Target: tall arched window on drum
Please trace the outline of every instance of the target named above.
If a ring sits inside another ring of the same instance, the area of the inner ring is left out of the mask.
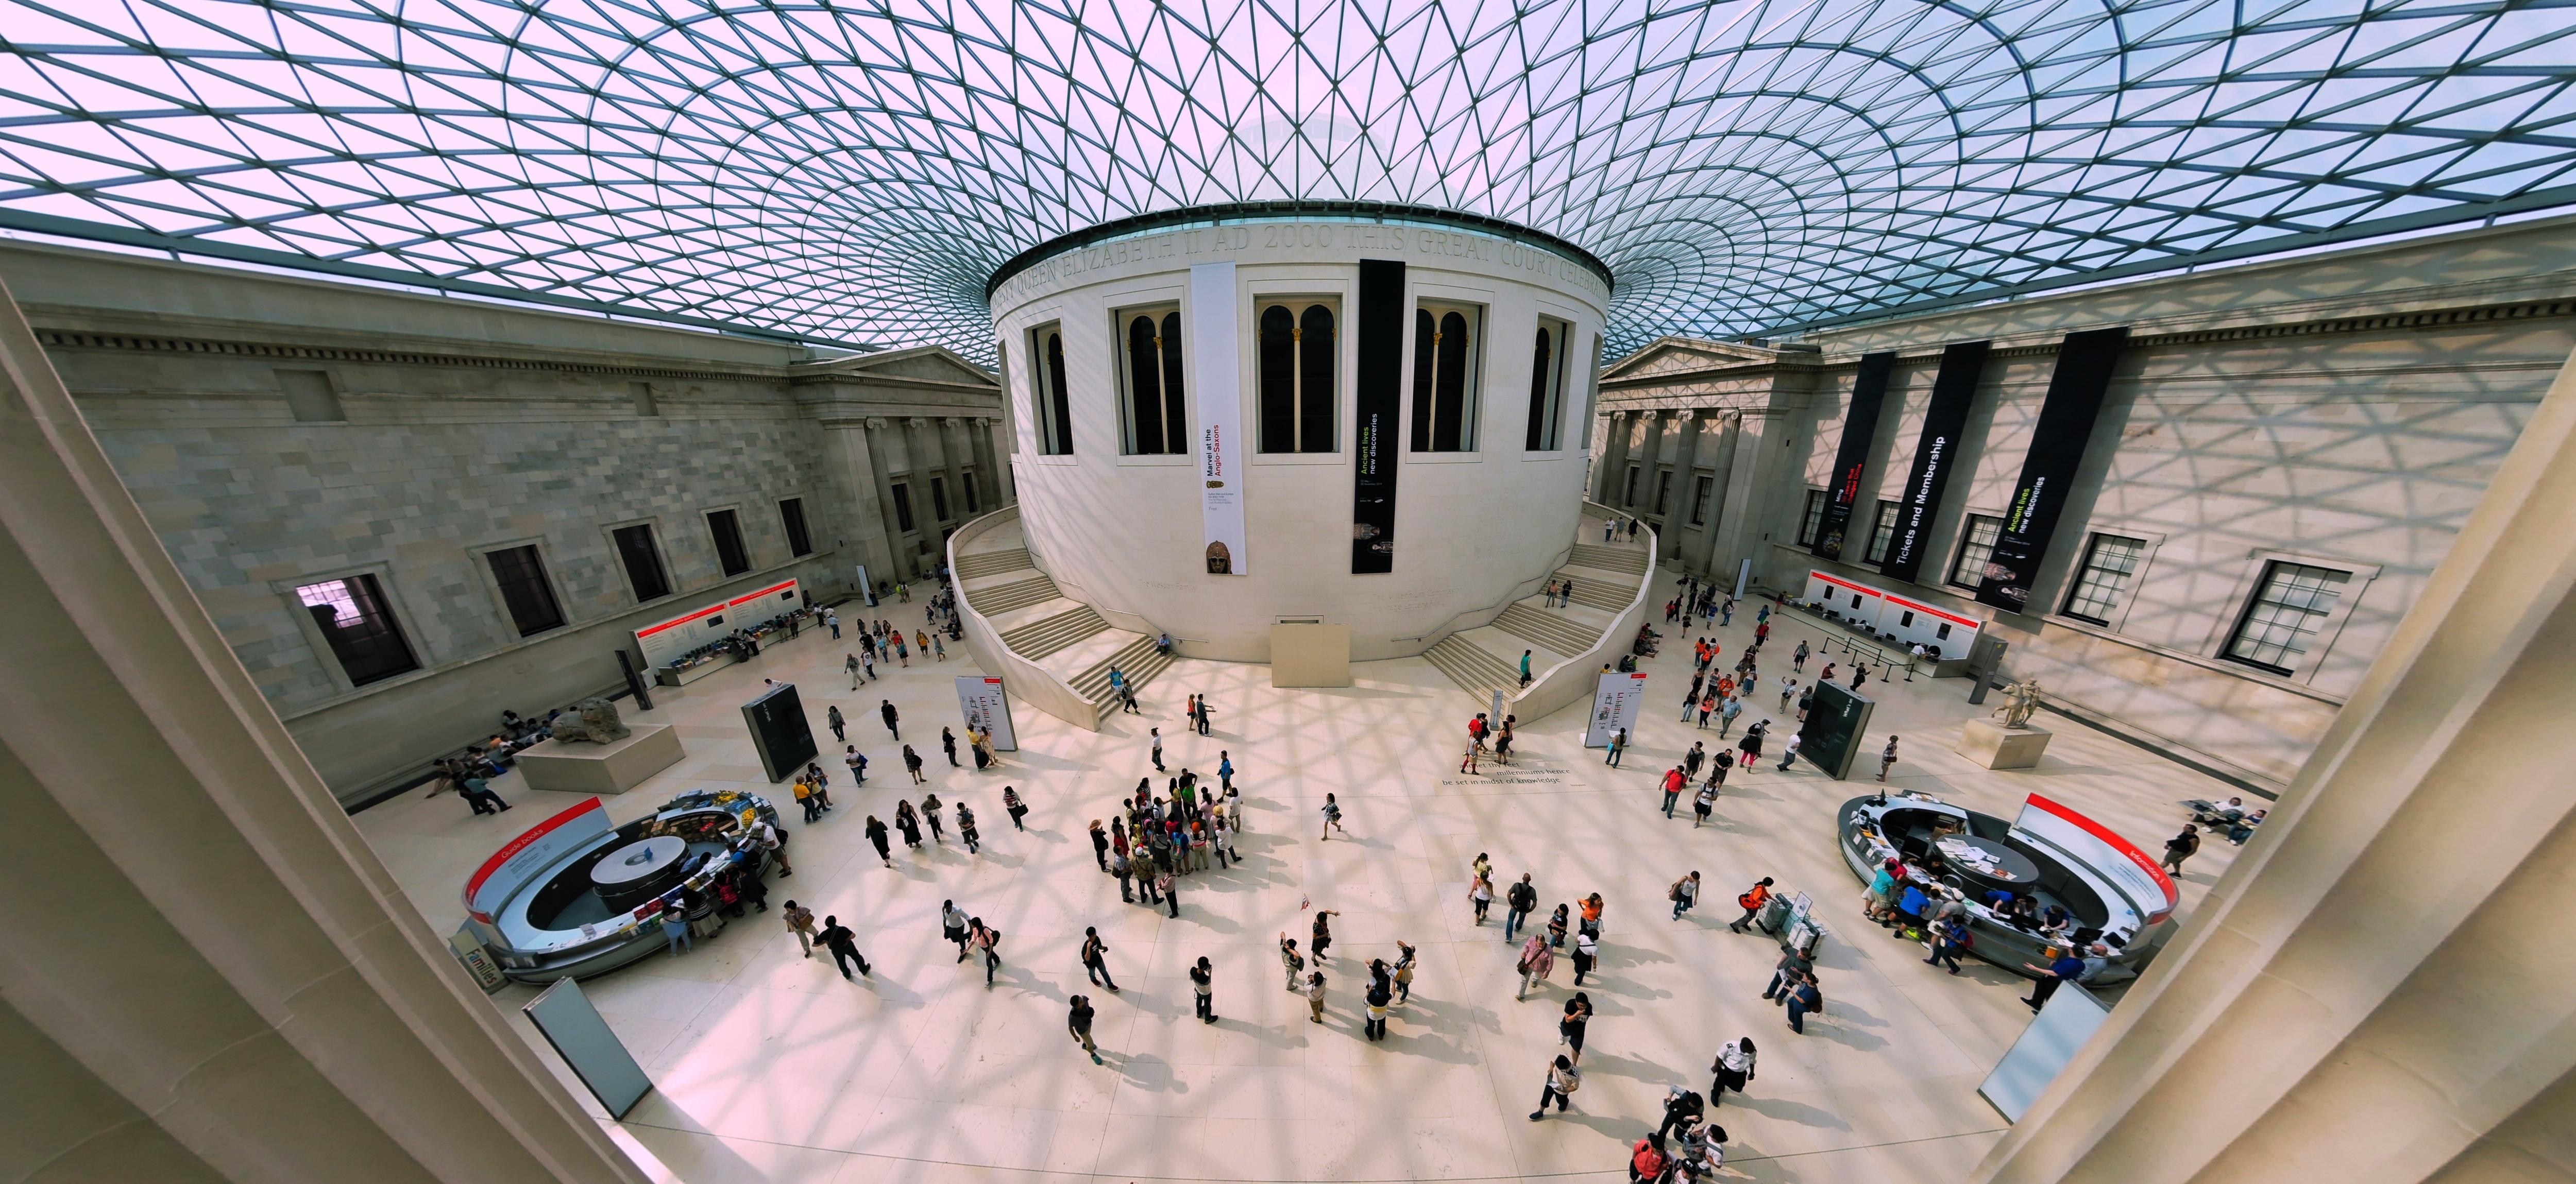
[[[1471,306],[1426,302],[1417,309],[1412,424],[1412,450],[1418,452],[1464,452],[1477,450],[1478,327],[1481,310]]]
[[[1122,450],[1127,455],[1182,455],[1192,451],[1187,425],[1181,321],[1177,307],[1122,311],[1118,318],[1123,327],[1121,402]]]
[[[1335,307],[1321,300],[1294,299],[1264,304],[1258,319],[1257,339],[1259,374],[1259,450],[1265,453],[1328,453],[1336,451],[1336,393]]]
[[[1525,451],[1554,451],[1561,447],[1563,408],[1568,363],[1570,328],[1564,321],[1543,317],[1538,322],[1534,345],[1529,409],[1525,440]]]

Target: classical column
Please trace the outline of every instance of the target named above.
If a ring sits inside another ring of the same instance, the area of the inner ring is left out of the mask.
[[[949,472],[936,421],[927,417],[913,417],[908,422],[907,439],[912,450],[916,518],[925,542],[936,542],[944,519],[938,512],[938,499],[931,495],[928,485],[932,478],[938,479],[946,495],[954,496],[954,478]],[[928,563],[932,570],[936,565],[934,560]]]
[[[1664,450],[1663,437],[1670,412],[1660,411],[1641,412],[1643,428],[1639,454],[1633,463],[1639,472],[1633,489],[1626,490],[1629,496],[1621,507],[1632,515],[1642,516],[1652,509],[1656,473]],[[1626,479],[1623,473],[1619,479],[1625,487]]]
[[[888,577],[895,571],[893,546],[888,534],[882,481],[869,444],[867,423],[882,421],[832,420],[823,426],[825,457],[842,499],[836,520],[846,524],[853,555],[848,564],[865,564],[872,579]],[[854,580],[857,573],[846,568],[841,574]]]
[[[991,512],[1007,504],[1004,492],[1006,485],[1001,466],[997,463],[994,446],[994,418],[979,416],[966,421],[966,435],[974,457],[981,512]]]
[[[957,417],[946,417],[937,421],[937,432],[948,478],[952,520],[963,521],[971,515],[965,496],[965,474],[975,458],[967,432],[967,420]]]
[[[1729,491],[1739,450],[1743,416],[1734,412],[1704,412],[1702,416],[1717,415],[1717,439],[1709,450],[1712,491],[1706,522],[1697,541],[1696,555],[1687,564],[1690,570],[1719,574],[1719,539],[1730,513]]]
[[[19,633],[0,675],[0,797],[11,831],[11,901],[0,917],[0,1069],[8,1077],[11,1175],[30,1179],[242,1184],[643,1184],[644,1179],[473,982],[375,856],[240,664],[126,491],[6,291],[0,291],[0,604]]]
[[[2576,948],[2566,940],[2567,901],[2576,894],[2576,805],[2561,739],[2576,692],[2576,530],[2576,362],[2570,362],[2532,417],[2442,561],[2269,819],[2169,945],[1974,1176],[2000,1184],[2228,1184],[2296,1180],[2566,1181],[2576,1164]]]
[[[1595,502],[1616,508],[1620,503],[1620,484],[1623,480],[1632,427],[1636,412],[1611,412],[1606,414],[1600,468],[1595,485]]]
[[[868,442],[880,504],[880,523],[887,535],[889,549],[894,557],[885,579],[910,579],[917,575],[919,570],[914,544],[906,538],[893,500],[892,479],[898,462],[908,465],[909,451],[905,443],[902,426],[887,418],[871,418],[866,421]],[[919,489],[908,489],[907,493],[917,500]],[[917,523],[921,512],[917,504],[914,508]]]
[[[1700,413],[1688,409],[1676,413],[1675,426],[1677,438],[1675,445],[1672,483],[1662,515],[1664,523],[1663,536],[1667,559],[1678,560],[1684,531],[1689,530],[1690,500],[1696,457],[1703,420]]]

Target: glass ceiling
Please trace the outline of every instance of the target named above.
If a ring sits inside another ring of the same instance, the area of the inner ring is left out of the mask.
[[[678,0],[0,0],[0,226],[860,343],[940,343],[982,360],[993,354],[982,286],[994,267],[1032,244],[1112,218],[1182,207],[1298,198],[1445,207],[1523,224],[1587,247],[1615,269],[1612,356],[1664,334],[1738,335],[2576,202],[2576,0],[1748,0],[1708,3],[1189,0],[1004,4]]]

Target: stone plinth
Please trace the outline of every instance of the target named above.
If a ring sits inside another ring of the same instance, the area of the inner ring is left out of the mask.
[[[2031,768],[2037,765],[2053,734],[2048,730],[2036,727],[2008,728],[1988,720],[1976,719],[1967,722],[1954,749],[1984,767],[1997,770]]]
[[[1271,644],[1271,664],[1274,687],[1346,687],[1352,685],[1350,669],[1350,628],[1343,624],[1282,624],[1273,626]]]
[[[544,741],[523,751],[517,758],[517,765],[530,789],[610,795],[622,793],[680,760],[685,753],[675,730],[667,725],[637,725],[628,737],[606,744]]]

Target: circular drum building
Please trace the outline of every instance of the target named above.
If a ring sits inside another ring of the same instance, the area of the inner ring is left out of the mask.
[[[1096,228],[1031,249],[995,274],[990,293],[1009,390],[1010,438],[1027,548],[1064,596],[1086,602],[1117,627],[1168,635],[1190,656],[1265,662],[1277,623],[1347,625],[1355,660],[1416,654],[1455,622],[1491,614],[1542,585],[1573,540],[1585,477],[1589,401],[1610,285],[1607,268],[1583,250],[1533,231],[1439,212],[1353,208],[1337,214],[1186,210]]]

